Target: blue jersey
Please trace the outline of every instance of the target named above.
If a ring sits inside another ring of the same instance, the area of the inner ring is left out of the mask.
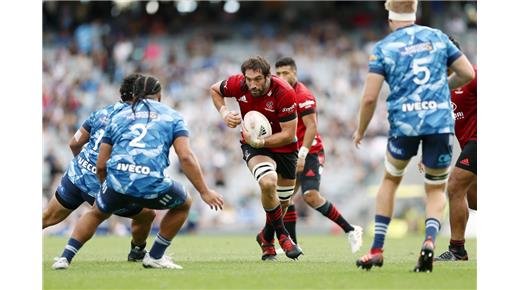
[[[156,101],[148,99],[137,104],[134,112],[130,106],[126,107],[113,116],[110,123],[106,128],[102,143],[112,144],[112,152],[107,164],[107,172],[106,183],[108,187],[120,193],[140,198],[154,198],[171,187],[172,180],[164,176],[163,172],[169,165],[169,151],[175,139],[180,136],[189,136],[189,132],[183,118],[173,109]],[[145,102],[149,105],[150,112],[149,114]]]
[[[92,112],[82,126],[90,135],[88,143],[74,159],[70,163],[66,173],[68,179],[82,191],[94,197],[100,189],[100,184],[96,172],[96,164],[98,156],[100,142],[105,130],[105,126],[107,125],[112,114],[128,105],[124,103],[117,103],[105,107],[96,111]]]
[[[390,93],[387,99],[388,118],[390,125],[389,136],[417,136],[446,133],[454,133],[454,121],[449,89],[447,81],[447,68],[462,54],[443,32],[439,30],[417,25],[410,25],[396,30],[377,43],[369,60],[369,72],[376,73],[383,75],[390,88]]]

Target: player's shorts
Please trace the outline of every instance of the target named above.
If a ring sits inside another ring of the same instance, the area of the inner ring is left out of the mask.
[[[309,190],[314,190],[319,191],[321,176],[325,160],[325,155],[322,149],[319,153],[309,153],[306,158],[304,168],[302,172],[298,174],[298,178],[300,182],[303,194]]]
[[[417,154],[419,144],[422,142],[422,162],[426,167],[434,169],[440,169],[449,167],[452,159],[452,152],[454,135],[450,133],[446,133],[444,134],[437,134],[418,136],[396,136],[388,138],[387,149],[393,158],[400,160],[408,160]]]
[[[172,181],[172,185],[165,192],[159,193],[157,197],[149,199],[136,197],[121,193],[118,192],[108,187],[105,182],[100,193],[96,197],[96,204],[101,211],[105,213],[113,213],[121,209],[129,206],[162,210],[163,209],[173,209],[185,203],[188,198],[188,194],[183,185],[175,181]]]
[[[61,180],[61,182],[56,191],[55,195],[58,202],[64,207],[72,211],[78,208],[83,202],[88,202],[91,206],[94,204],[95,198],[84,192],[80,190],[77,186],[72,183],[66,175],[64,175]],[[143,208],[132,206],[128,206],[121,209],[113,213],[119,216],[126,217],[130,217],[135,215],[139,213]]]
[[[477,174],[477,141],[475,140],[471,140],[466,143],[466,144],[462,150],[462,151],[455,165],[456,167],[473,172],[476,176]]]
[[[285,153],[272,152],[264,148],[254,148],[247,144],[242,144],[241,147],[243,154],[243,159],[248,163],[251,158],[258,155],[267,156],[274,160],[276,163],[276,172],[284,178],[289,179],[296,179],[296,165],[298,157],[297,152]]]

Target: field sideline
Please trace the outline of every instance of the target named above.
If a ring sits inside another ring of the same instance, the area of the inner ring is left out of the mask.
[[[476,289],[477,280],[476,261],[476,239],[467,239],[467,247],[470,258],[470,262],[435,263],[433,273],[412,273],[418,253],[422,236],[408,236],[402,239],[387,239],[384,267],[365,272],[355,267],[355,260],[367,251],[370,246],[371,238],[367,236],[361,251],[353,255],[344,236],[301,235],[298,239],[305,254],[299,261],[292,261],[280,255],[277,262],[261,262],[260,251],[254,239],[254,235],[238,236],[183,235],[176,238],[167,252],[179,264],[183,266],[184,270],[160,270],[144,269],[140,263],[126,262],[130,238],[105,236],[95,237],[82,248],[68,270],[56,271],[51,269],[53,258],[61,253],[68,237],[43,237],[43,289]],[[436,254],[447,249],[447,239],[440,237]],[[151,246],[153,238],[149,237],[147,249]]]

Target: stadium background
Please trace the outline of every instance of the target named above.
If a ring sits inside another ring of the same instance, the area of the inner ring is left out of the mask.
[[[43,2],[43,170],[42,199],[45,206],[72,156],[68,147],[68,140],[91,112],[118,99],[120,82],[125,75],[136,71],[157,76],[163,85],[163,101],[178,110],[186,119],[192,134],[192,144],[210,185],[224,195],[226,204],[224,212],[215,214],[207,208],[192,190],[196,200],[185,230],[221,233],[256,232],[264,222],[265,216],[260,204],[258,188],[242,160],[238,142],[239,131],[226,128],[213,106],[208,91],[211,84],[228,76],[240,72],[240,63],[249,56],[263,55],[273,64],[280,56],[293,56],[297,62],[299,79],[313,91],[318,100],[319,129],[326,149],[326,165],[322,179],[321,192],[338,207],[347,219],[363,226],[369,225],[373,219],[374,195],[382,174],[387,129],[386,110],[384,100],[387,90],[385,86],[367,136],[360,151],[354,149],[351,140],[371,47],[388,33],[386,21],[387,15],[382,2],[254,2],[220,1],[199,2],[185,0],[137,2],[119,1]],[[456,37],[472,63],[477,63],[476,2],[420,2],[418,23],[438,28]],[[393,234],[421,231],[423,222],[423,198],[422,178],[415,168],[413,160],[398,195]],[[340,232],[336,226],[298,200],[297,206],[299,217],[298,232]],[[113,217],[99,228],[99,233],[128,234],[129,221]],[[46,229],[45,234],[68,234],[81,212],[86,210],[83,206],[62,224]],[[190,184],[179,170],[178,162],[172,152],[168,174],[184,183]],[[475,226],[470,219],[469,235],[475,234]],[[238,106],[228,100],[229,106]],[[449,228],[445,222],[443,232]]]

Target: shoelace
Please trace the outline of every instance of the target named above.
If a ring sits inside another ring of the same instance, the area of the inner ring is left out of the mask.
[[[456,257],[449,251],[447,251],[443,253],[439,256],[439,258],[452,260],[453,259]]]

